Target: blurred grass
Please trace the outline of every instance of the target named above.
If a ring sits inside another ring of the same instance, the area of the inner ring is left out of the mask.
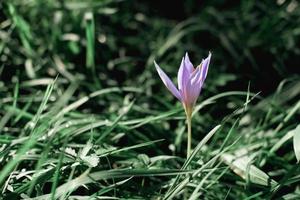
[[[12,0],[1,1],[0,42],[0,133],[0,197],[6,199],[97,199],[214,199],[300,199],[299,186],[298,139],[300,83],[299,74],[299,4],[296,0],[231,2],[223,1],[174,1],[171,9],[168,2],[154,1],[122,1],[102,0],[71,1]],[[171,77],[175,77],[181,57],[188,50],[193,62],[198,64],[209,51],[214,52],[208,78],[193,115],[193,157],[185,161],[185,144],[186,140],[184,114],[180,104],[166,90],[157,76],[152,63],[156,59]]]

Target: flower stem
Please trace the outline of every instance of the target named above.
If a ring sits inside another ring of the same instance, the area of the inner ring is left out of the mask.
[[[189,158],[191,153],[191,142],[192,138],[191,127],[191,115],[188,115],[187,113],[187,126],[188,130],[187,141],[187,158]]]

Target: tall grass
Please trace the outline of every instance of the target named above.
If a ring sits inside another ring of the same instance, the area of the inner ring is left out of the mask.
[[[0,2],[3,13],[0,24],[0,117],[0,197],[4,199],[226,199],[299,199],[299,134],[300,83],[297,57],[299,53],[299,7],[296,1],[258,2],[244,0],[231,5],[218,1],[208,1],[197,4],[191,1],[182,4],[176,17],[168,15],[169,11],[163,7],[165,3],[148,1],[21,1],[12,0]],[[210,49],[213,53],[212,62],[206,83],[193,114],[193,152],[188,160],[185,156],[186,136],[184,112],[180,105],[163,87],[152,64],[155,57],[169,74],[175,75],[182,55],[188,50],[194,63],[206,55]]]

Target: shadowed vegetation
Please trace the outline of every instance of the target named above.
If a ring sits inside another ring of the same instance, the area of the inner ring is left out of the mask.
[[[210,1],[175,1],[170,4],[163,1],[97,0],[72,1],[11,0],[0,2],[1,13],[0,34],[0,198],[7,199],[207,199],[280,199],[291,200],[300,198],[299,186],[300,130],[299,126],[300,106],[299,50],[300,30],[300,6],[296,0],[260,1],[245,0],[234,2],[216,0]],[[153,63],[155,58],[170,77],[175,77],[182,57],[188,50],[192,63],[199,63],[211,50],[212,58],[208,75],[193,115],[193,151],[190,158],[186,159],[186,137],[185,114],[179,102],[168,93],[158,76]]]

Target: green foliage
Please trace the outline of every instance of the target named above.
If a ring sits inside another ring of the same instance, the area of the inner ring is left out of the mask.
[[[299,150],[300,144],[300,127],[299,124],[295,130],[293,130],[293,144],[296,157],[297,158],[297,162],[299,162],[300,158],[300,148]]]
[[[0,168],[1,199],[31,199],[198,199],[299,199],[299,112],[300,82],[299,73],[299,33],[300,7],[296,1],[253,1],[243,0],[230,5],[222,1],[174,1],[174,6],[164,8],[164,1],[123,1],[103,0],[27,1],[12,0],[0,2],[3,13],[0,24]],[[212,51],[212,61],[207,80],[193,114],[193,152],[189,160],[185,158],[186,135],[185,116],[180,104],[165,89],[154,69],[153,60],[157,60],[172,78],[176,74],[181,58],[187,50],[195,64]],[[176,12],[176,16],[171,15],[170,9]]]

